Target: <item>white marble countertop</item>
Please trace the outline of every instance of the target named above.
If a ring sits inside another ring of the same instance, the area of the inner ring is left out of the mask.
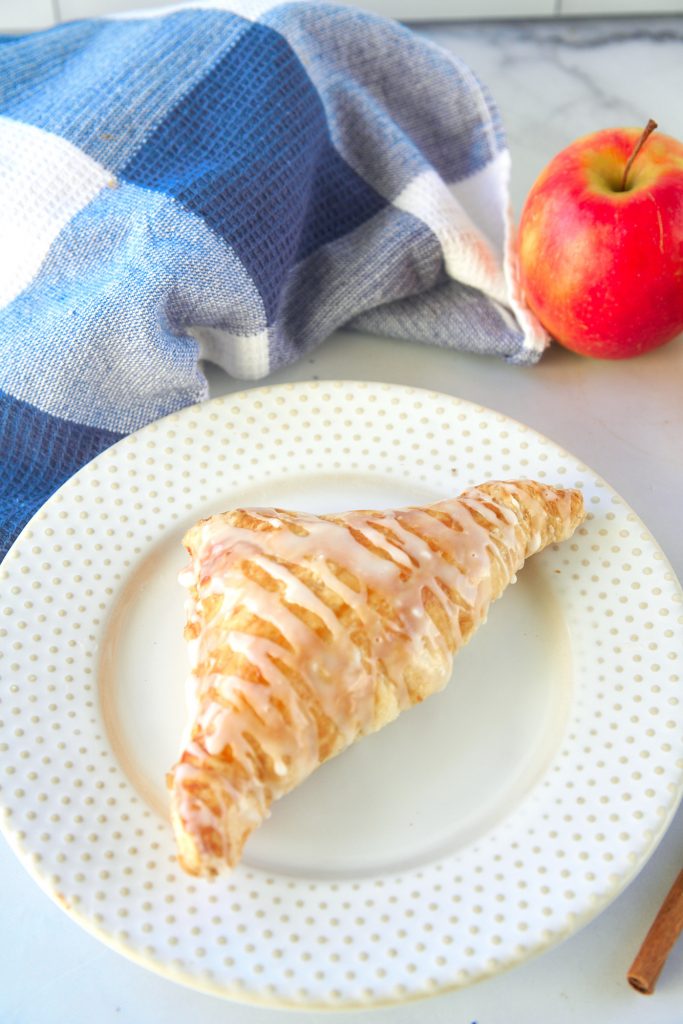
[[[382,380],[439,390],[493,407],[542,431],[605,477],[641,515],[683,578],[683,535],[679,527],[683,499],[683,338],[633,362],[606,363],[586,361],[554,347],[535,368],[517,368],[498,361],[384,339],[339,334],[310,357],[269,379],[272,383],[318,378]],[[683,138],[683,21],[683,17],[636,20],[429,26],[418,30],[464,57],[488,85],[502,110],[513,156],[513,202],[517,211],[536,174],[553,154],[583,133],[607,126],[644,123],[652,115],[667,133]],[[405,1024],[429,1019],[434,1024],[519,1024],[541,1019],[557,1024],[599,1021],[609,1024],[679,1024],[683,1018],[683,942],[674,950],[653,998],[640,997],[628,987],[623,977],[655,911],[683,862],[683,809],[635,882],[597,919],[559,947],[517,969],[471,988],[425,1002],[353,1015],[332,1013],[305,1015],[312,1024],[349,1020]],[[0,939],[0,1020],[5,1024],[51,1024],[55,1021],[145,1024],[175,1024],[201,1018],[203,1024],[275,1024],[284,1014],[232,1004],[179,987],[125,960],[82,931],[41,893],[4,843],[0,842],[0,869],[3,882]],[[244,387],[216,371],[210,378],[214,395]]]

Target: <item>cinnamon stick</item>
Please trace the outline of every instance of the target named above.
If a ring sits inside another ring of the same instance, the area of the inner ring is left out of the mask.
[[[627,974],[627,980],[632,987],[643,994],[652,994],[658,978],[667,958],[683,928],[683,869],[676,878],[643,942]]]

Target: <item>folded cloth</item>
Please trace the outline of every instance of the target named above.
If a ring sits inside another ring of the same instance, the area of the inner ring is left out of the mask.
[[[517,298],[509,250],[508,155],[497,110],[485,89],[466,65],[398,24],[351,8],[321,3],[234,2],[228,7],[205,4],[75,22],[0,43],[0,555],[33,512],[70,474],[116,439],[163,415],[208,396],[200,359],[213,360],[235,377],[254,380],[300,357],[341,325],[532,363],[539,357],[547,337]]]

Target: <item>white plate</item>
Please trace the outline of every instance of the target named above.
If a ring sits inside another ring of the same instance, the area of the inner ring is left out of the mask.
[[[607,905],[632,879],[659,842],[681,798],[683,595],[665,558],[634,513],[601,479],[550,441],[497,413],[439,394],[380,384],[315,382],[247,391],[186,410],[125,439],[82,470],[51,499],[22,533],[0,570],[2,824],[10,843],[43,888],[83,926],[124,954],[180,982],[243,1001],[311,1007],[372,1006],[445,991],[507,968],[565,938]],[[189,879],[177,868],[165,803],[164,774],[176,757],[184,710],[183,593],[175,578],[186,560],[179,539],[195,518],[239,504],[277,505],[316,511],[411,504],[442,498],[487,479],[524,476],[582,488],[591,516],[572,541],[532,558],[457,662],[449,688],[332,762],[274,808],[272,818],[248,843],[244,862],[230,878],[213,883]]]

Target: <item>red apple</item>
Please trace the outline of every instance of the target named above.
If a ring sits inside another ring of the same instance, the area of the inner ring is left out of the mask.
[[[542,172],[528,195],[521,217],[518,239],[520,281],[528,303],[550,335],[572,351],[600,358],[619,358],[635,356],[667,342],[683,330],[683,144],[664,134],[649,135],[657,126],[651,121],[645,130],[626,128],[600,131],[580,139],[558,154]]]

